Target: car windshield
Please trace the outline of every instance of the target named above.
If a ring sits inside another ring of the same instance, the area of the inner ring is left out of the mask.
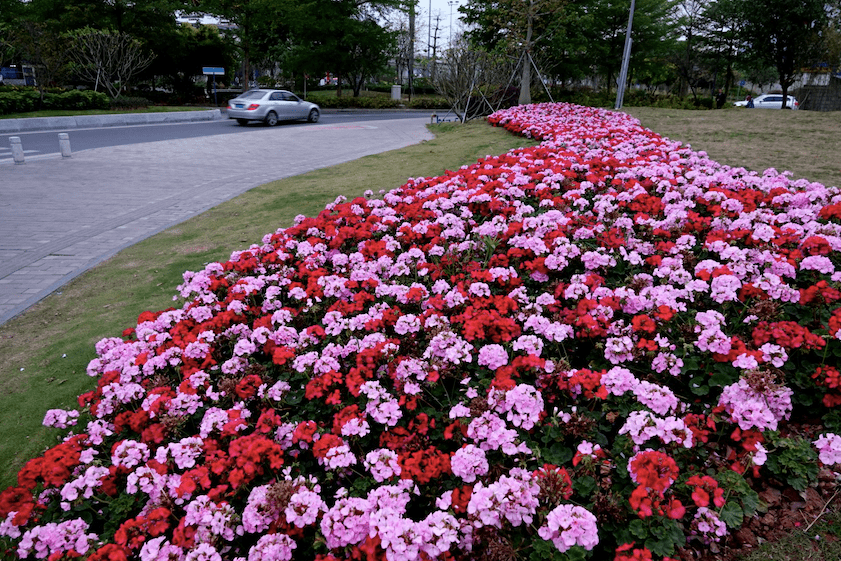
[[[239,96],[240,99],[258,99],[263,97],[267,93],[262,90],[251,90],[246,92]]]

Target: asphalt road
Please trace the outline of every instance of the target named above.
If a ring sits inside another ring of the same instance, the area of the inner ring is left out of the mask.
[[[69,134],[71,149],[74,153],[90,149],[120,146],[142,143],[195,138],[227,134],[252,134],[256,131],[265,130],[267,126],[256,122],[242,127],[230,118],[219,121],[186,122],[146,125],[100,127],[95,128],[6,133],[0,134],[0,163],[12,158],[9,137],[14,136],[19,137],[26,158],[60,153],[58,134],[64,132]],[[376,112],[364,111],[334,112],[329,110],[321,114],[320,123],[333,125],[366,121],[417,118],[427,113],[417,111],[398,111]],[[313,126],[304,122],[283,122],[277,126],[283,128]]]

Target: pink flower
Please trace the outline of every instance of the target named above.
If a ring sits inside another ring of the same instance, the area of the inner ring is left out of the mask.
[[[479,351],[477,364],[488,367],[491,370],[495,370],[509,363],[509,358],[508,354],[502,346],[497,344],[484,345]]]
[[[393,451],[386,449],[379,449],[369,452],[366,456],[364,462],[365,467],[369,470],[376,482],[382,482],[396,476],[400,476],[401,470],[398,460],[398,455]]]
[[[454,475],[461,477],[464,482],[470,483],[476,480],[477,476],[485,475],[488,471],[489,467],[486,457],[485,452],[481,449],[471,444],[468,444],[463,447],[454,453],[451,459],[451,464]]]
[[[539,528],[538,535],[545,540],[551,541],[560,552],[565,552],[574,546],[580,546],[587,550],[591,550],[599,543],[596,519],[594,515],[582,507],[568,504],[558,506],[548,514],[545,524]]]
[[[819,458],[822,463],[830,466],[841,463],[841,436],[831,433],[826,433],[821,435],[813,443],[819,452]]]

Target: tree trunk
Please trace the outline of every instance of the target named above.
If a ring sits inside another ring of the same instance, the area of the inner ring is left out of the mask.
[[[533,30],[533,0],[529,1],[529,9],[527,17],[527,27],[523,58],[523,66],[520,87],[520,92],[518,102],[520,105],[531,104],[530,88],[531,78],[531,59],[530,55]]]

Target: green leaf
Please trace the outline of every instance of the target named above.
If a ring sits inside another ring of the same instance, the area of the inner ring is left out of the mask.
[[[586,557],[586,552],[582,547],[578,546],[574,546],[566,552],[566,559],[569,561],[583,561]]]
[[[737,528],[741,526],[744,518],[744,512],[742,506],[736,501],[728,501],[722,508],[719,514],[719,518],[730,528]]]
[[[549,448],[544,450],[544,457],[547,462],[560,466],[571,460],[574,455],[571,449],[559,443],[555,443]]]
[[[696,376],[690,380],[689,384],[691,392],[696,395],[701,396],[708,395],[710,388],[707,382],[707,376]]]
[[[529,561],[544,561],[548,559],[552,559],[557,550],[551,543],[540,539],[533,541],[531,554],[529,556]]]
[[[645,539],[648,535],[648,530],[646,526],[641,519],[635,519],[630,522],[629,527],[632,535],[636,538],[641,540]]]
[[[699,361],[697,357],[693,356],[685,356],[683,359],[684,366],[683,367],[683,373],[685,374],[688,372],[697,370],[699,367]]]
[[[671,540],[667,538],[657,539],[652,539],[645,540],[645,547],[649,549],[653,555],[654,558],[670,557],[674,552],[674,546]]]
[[[590,476],[584,476],[573,479],[573,488],[575,492],[584,497],[589,497],[595,490],[597,486],[594,478]]]
[[[729,370],[717,370],[710,378],[708,383],[712,386],[717,386],[721,387],[729,385],[736,381],[735,369],[730,368]],[[715,366],[721,366],[719,363]]]
[[[750,516],[754,514],[757,510],[759,506],[759,496],[757,492],[752,492],[742,497],[742,505],[743,511],[746,516]]]

